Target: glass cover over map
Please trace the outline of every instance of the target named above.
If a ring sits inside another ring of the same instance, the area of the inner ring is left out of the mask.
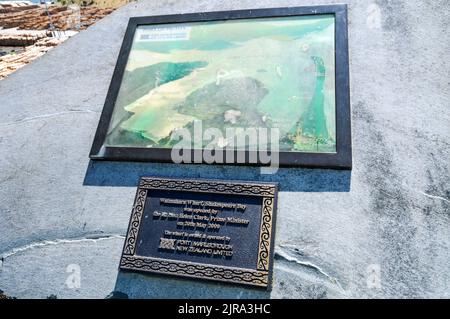
[[[171,148],[177,141],[170,137],[181,128],[193,130],[194,122],[201,121],[203,129],[216,128],[222,132],[239,128],[278,128],[280,137],[279,146],[281,151],[330,153],[336,152],[335,89],[335,23],[333,15],[248,19],[173,24],[141,25],[137,28],[110,124],[105,146]],[[225,146],[227,142],[218,139],[219,147]]]

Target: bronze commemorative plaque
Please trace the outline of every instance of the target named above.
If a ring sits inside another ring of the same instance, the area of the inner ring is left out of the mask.
[[[139,271],[221,281],[270,288],[272,274],[275,221],[277,194],[277,185],[269,183],[213,180],[191,180],[142,177],[138,187],[120,263],[120,269]]]

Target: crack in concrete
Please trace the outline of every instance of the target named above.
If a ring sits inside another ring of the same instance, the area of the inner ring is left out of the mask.
[[[106,234],[104,235],[94,235],[77,238],[63,239],[48,240],[33,242],[26,245],[14,248],[1,254],[0,259],[0,270],[6,258],[8,258],[22,252],[39,247],[43,247],[51,245],[55,245],[71,243],[88,242],[96,242],[111,239],[124,239],[125,236],[117,234]]]
[[[312,269],[324,277],[329,281],[337,286],[341,291],[341,292],[345,294],[346,292],[340,284],[338,280],[334,277],[330,275],[319,266],[309,261],[300,260],[300,259],[290,255],[290,254],[284,251],[283,247],[287,247],[285,246],[277,246],[280,248],[275,251],[275,255],[289,262],[292,262],[298,265]]]
[[[43,119],[61,116],[68,115],[76,113],[99,113],[99,112],[91,110],[85,109],[87,110],[71,110],[62,112],[52,113],[41,115],[31,117],[27,117],[20,120],[9,122],[4,123],[0,123],[0,127],[5,127],[9,126],[14,125],[30,122]]]
[[[421,194],[425,196],[433,199],[437,199],[442,200],[446,202],[450,203],[450,200],[440,196],[434,195],[433,195],[420,191]]]
[[[450,203],[450,200],[444,197],[436,195],[432,195],[425,192],[416,190],[417,189],[410,188],[406,188],[408,189],[415,192],[418,192],[423,195],[430,198],[444,201],[448,203]],[[382,189],[379,189],[380,193],[384,194],[385,195],[394,199],[398,199],[399,198],[391,193],[387,192]],[[422,208],[422,206],[413,204],[411,204],[413,207],[418,208]]]

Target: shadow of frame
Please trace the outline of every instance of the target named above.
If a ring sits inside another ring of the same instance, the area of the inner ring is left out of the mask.
[[[189,164],[158,163],[130,162],[98,161],[90,160],[84,179],[83,185],[88,186],[104,186],[137,187],[140,177],[147,176],[174,178],[193,178],[252,181],[267,182],[274,182],[279,183],[279,190],[283,192],[348,192],[350,189],[351,171],[347,170],[293,168],[279,168],[275,174],[261,174],[260,167],[221,165]]]

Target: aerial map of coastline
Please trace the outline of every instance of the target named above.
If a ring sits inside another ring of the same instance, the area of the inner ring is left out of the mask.
[[[222,131],[224,137],[226,128],[278,128],[280,133],[280,150],[302,152],[336,152],[335,97],[334,16],[317,16],[205,22],[139,26],[136,31],[105,143],[108,146],[147,147],[172,147],[177,141],[170,137],[180,128],[191,128],[195,120],[202,120],[203,129],[212,127]]]

